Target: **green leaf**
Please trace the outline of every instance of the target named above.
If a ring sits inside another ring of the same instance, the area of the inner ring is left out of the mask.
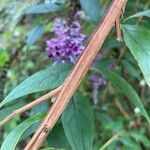
[[[24,81],[20,84],[8,94],[4,100],[0,103],[0,107],[1,107],[7,103],[13,100],[29,94],[33,93],[47,90],[56,88],[57,87],[61,84],[62,84],[70,69],[71,69],[71,65],[67,64],[63,63],[65,64],[59,64],[53,65],[46,69],[38,72],[29,77]]]
[[[70,146],[66,137],[63,129],[62,124],[58,123],[59,124],[56,124],[47,138],[48,144],[49,146],[54,147],[58,149],[59,148],[63,148],[67,150],[70,149]]]
[[[91,21],[96,22],[96,23],[99,22],[101,16],[101,12],[100,1],[98,0],[91,0],[93,1],[89,0],[80,0],[80,3],[82,7],[86,12],[88,16],[89,16]]]
[[[15,104],[11,106],[9,106],[5,108],[0,110],[0,120],[4,119],[4,118],[15,110],[25,105],[26,104],[22,101],[20,101],[20,102]]]
[[[0,48],[0,67],[3,67],[5,63],[9,60],[9,57],[8,53],[4,50]]]
[[[123,62],[121,62],[124,67],[128,72],[129,74],[135,78],[138,78],[139,76],[139,71],[138,73],[137,68],[134,67],[130,62],[125,59],[123,60],[121,61]]]
[[[39,127],[41,123],[42,122],[39,122],[32,124],[22,135],[20,139],[20,142],[24,140],[34,133]],[[46,112],[45,110],[44,112]],[[32,116],[31,114],[30,116]],[[34,113],[34,115],[35,115],[35,114]]]
[[[111,50],[112,48],[119,47],[120,46],[119,41],[118,43],[115,37],[110,37],[108,38],[107,38],[103,46],[103,49],[107,50]]]
[[[58,4],[50,2],[50,4],[40,4],[27,9],[25,12],[25,14],[41,14],[55,12],[59,11],[62,7],[62,5],[60,4]]]
[[[131,137],[133,137],[136,141],[140,141],[141,142],[148,148],[150,148],[150,140],[143,134],[138,131],[139,132],[135,131],[131,131],[133,132],[130,132]]]
[[[110,83],[111,83],[126,96],[134,105],[140,109],[140,113],[146,118],[149,123],[150,123],[150,119],[140,99],[138,95],[135,90],[131,87],[131,85],[124,80],[120,75],[113,71],[110,71],[106,65],[103,64],[105,63],[98,63],[98,65],[96,66],[100,71],[106,78]]]
[[[140,146],[134,141],[130,138],[128,137],[120,137],[119,141],[125,146],[129,149],[140,150],[141,150]]]
[[[41,113],[40,114],[33,116],[24,121],[20,124],[13,130],[11,132],[5,139],[1,146],[1,150],[15,150],[15,148],[19,140],[25,131],[32,125],[36,123],[41,121],[44,117],[44,115],[45,114]]]
[[[109,123],[105,124],[105,129],[108,130],[116,132],[123,130],[123,121],[119,120],[115,120],[117,121],[110,121]]]
[[[130,16],[124,20],[126,21],[133,18],[142,17],[140,16],[150,17],[150,10],[147,10],[140,12]]]
[[[122,25],[122,26],[124,37],[125,42],[131,52],[137,61],[141,70],[148,85],[150,86],[150,30],[146,29],[142,27],[139,27],[131,25]]]
[[[26,40],[27,44],[27,45],[31,46],[32,45],[39,39],[44,32],[44,26],[43,25],[39,25],[35,27],[30,31],[29,32],[27,35],[27,42]]]
[[[48,111],[49,109],[49,105],[48,101],[46,101],[42,103],[41,104],[36,106],[31,109],[30,114],[33,115],[31,114],[36,114],[44,111]]]
[[[64,112],[62,116],[62,121],[65,133],[68,140],[73,150],[92,150],[93,148],[94,129],[94,122],[93,113],[91,108],[88,102],[88,100],[79,93],[77,93],[72,99],[68,106]]]

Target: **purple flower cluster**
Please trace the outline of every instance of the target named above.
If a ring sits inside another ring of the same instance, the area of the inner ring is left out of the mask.
[[[57,62],[61,62],[67,60],[68,60],[72,63],[75,63],[78,58],[82,52],[84,48],[84,46],[83,45],[86,39],[86,36],[83,34],[81,34],[81,30],[82,30],[80,23],[79,24],[78,20],[73,21],[70,25],[67,22],[67,21],[58,18],[56,19],[55,19],[52,30],[53,33],[54,31],[55,37],[47,41],[47,44],[46,51],[49,57],[50,58],[54,61]]]

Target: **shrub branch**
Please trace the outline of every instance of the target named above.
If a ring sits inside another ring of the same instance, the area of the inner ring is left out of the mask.
[[[106,38],[114,25],[116,21],[122,14],[123,9],[126,4],[127,0],[113,0],[108,10],[103,18],[101,22],[90,39],[84,51],[77,62],[69,75],[66,79],[60,92],[55,102],[50,109],[45,119],[39,128],[34,135],[25,148],[25,150],[38,150],[41,146],[43,142],[63,112],[68,103],[75,92],[80,83],[89,69],[93,61],[99,50],[102,46]]]

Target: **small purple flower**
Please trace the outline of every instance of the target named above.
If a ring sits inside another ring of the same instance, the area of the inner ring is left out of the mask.
[[[64,20],[58,18],[56,19],[55,19],[52,30],[53,33],[54,31],[55,37],[47,41],[46,44],[47,44],[46,51],[49,57],[50,58],[54,61],[57,62],[61,62],[67,60],[68,60],[72,63],[75,63],[78,58],[82,52],[84,48],[84,46],[83,45],[86,39],[86,36],[83,34],[81,34],[81,30],[82,30],[80,23],[76,20],[70,25]]]
[[[59,19],[61,18],[56,18],[53,25],[52,32],[56,33],[55,34],[55,35],[60,36],[68,32],[69,28],[66,21],[64,20]]]

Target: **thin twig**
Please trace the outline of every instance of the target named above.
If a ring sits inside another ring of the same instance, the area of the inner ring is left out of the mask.
[[[130,117],[129,116],[129,115],[123,107],[119,100],[117,98],[115,101],[116,105],[119,109],[120,111],[124,116],[128,121]]]
[[[116,21],[115,26],[116,24],[116,28],[117,40],[120,42],[122,42],[123,38],[122,37],[122,33],[120,25],[121,23],[121,18],[120,15]]]
[[[21,108],[16,110],[1,121],[0,122],[0,126],[4,125],[4,124],[17,115],[18,115],[32,108],[48,99],[55,96],[59,94],[59,93],[62,88],[62,86],[59,87],[52,91],[46,94],[30,103]]]
[[[89,69],[100,48],[101,48],[106,38],[114,25],[117,18],[122,14],[122,10],[125,4],[126,4],[126,0],[113,0],[113,2],[109,8],[106,14],[99,25],[89,41],[84,51],[78,61],[75,65],[72,71],[65,81],[62,89],[55,102],[51,108],[45,119],[38,130],[36,132],[25,148],[25,150],[38,150],[41,146],[43,142],[63,112],[68,103],[75,92],[80,83]]]
[[[125,133],[125,131],[122,131],[116,134],[103,145],[99,150],[104,150],[111,144],[119,138],[119,137],[124,135]]]

